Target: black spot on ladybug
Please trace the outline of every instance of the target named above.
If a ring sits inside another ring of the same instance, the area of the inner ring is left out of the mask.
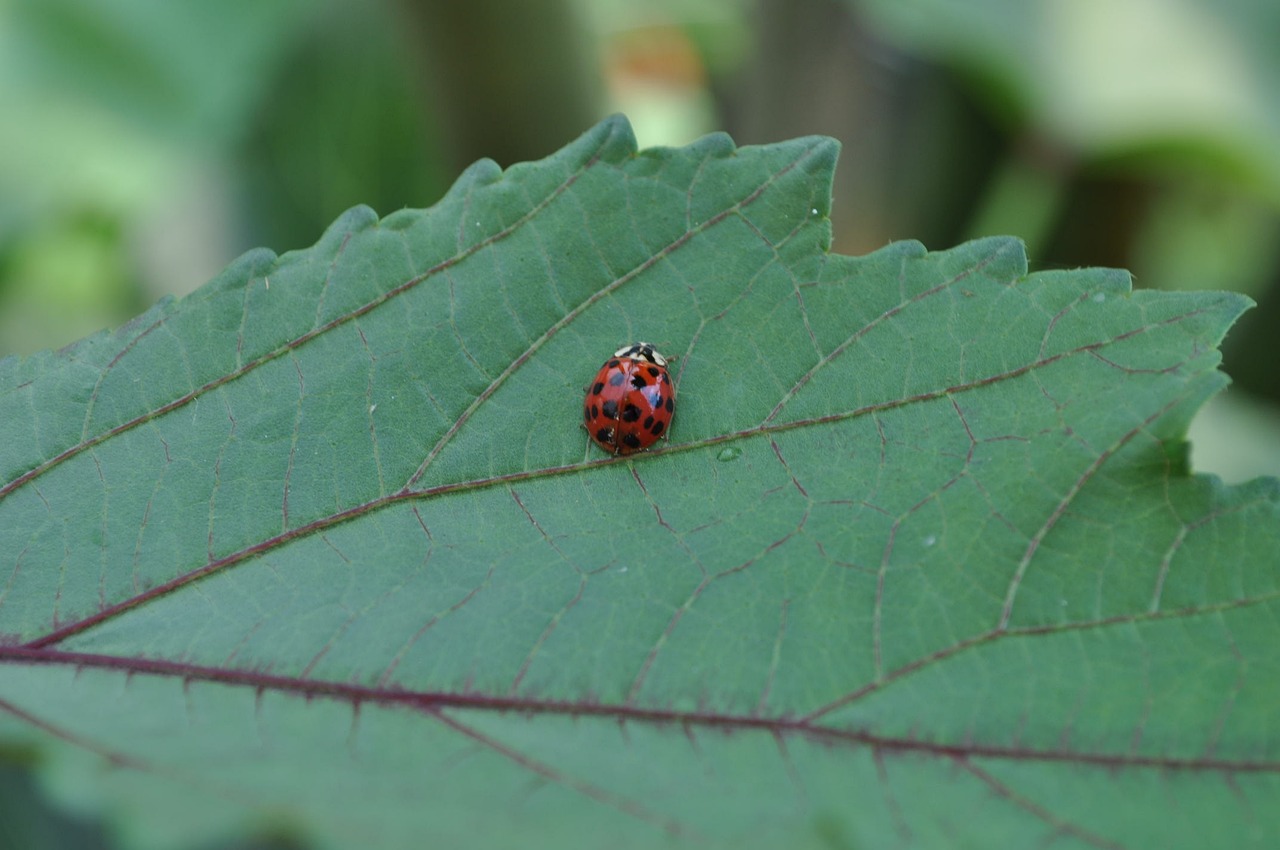
[[[618,402],[612,399],[604,402],[601,407],[601,412],[605,418],[617,420],[618,416]]]
[[[606,363],[606,368],[613,368],[617,367],[621,362],[617,359],[612,359]]]
[[[609,379],[609,384],[612,386],[619,386],[625,381],[625,374],[621,370],[611,375]]]
[[[628,433],[623,435],[622,441],[628,448],[635,449],[639,449],[641,444],[639,438],[634,434]]]
[[[622,421],[629,422],[634,422],[639,419],[641,411],[640,411],[639,407],[633,404],[627,404],[624,408],[621,415]]]
[[[650,366],[647,370],[650,376],[660,379],[661,374],[661,370],[656,367]]]
[[[651,429],[654,423],[654,416],[649,416],[645,418],[643,424],[643,428],[647,429]]]
[[[673,411],[674,407],[674,401],[672,397],[668,397],[665,402],[665,408],[669,413]]]
[[[655,436],[661,435],[664,430],[665,424],[663,421],[659,420],[653,424],[650,430]]]
[[[595,410],[594,406],[584,409],[584,419],[589,422],[596,416]]]
[[[607,427],[598,430],[595,435],[596,440],[601,443],[610,443],[613,439],[613,429]]]
[[[645,378],[642,374],[636,373],[632,378],[631,383],[633,387],[638,389],[646,386],[647,382]]]
[[[648,396],[648,400],[651,406],[656,410],[661,409],[663,404],[663,398],[659,390]]]
[[[604,385],[602,382],[597,382],[592,389],[591,394],[595,395],[599,395],[603,391]]]

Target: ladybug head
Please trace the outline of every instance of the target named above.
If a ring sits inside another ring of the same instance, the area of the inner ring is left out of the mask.
[[[655,349],[651,343],[643,342],[637,342],[619,349],[614,353],[614,357],[620,358],[625,357],[645,361],[664,368],[667,364],[667,359]]]

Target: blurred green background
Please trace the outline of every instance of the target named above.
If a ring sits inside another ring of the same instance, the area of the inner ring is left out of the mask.
[[[1260,302],[1226,342],[1226,369],[1237,382],[1196,421],[1194,465],[1234,480],[1280,471],[1280,102],[1280,3],[1275,0],[625,0],[373,0],[359,4],[322,0],[0,0],[0,168],[0,356],[58,346],[128,319],[163,294],[189,292],[250,246],[285,250],[310,245],[342,210],[361,202],[385,213],[432,204],[466,165],[485,155],[504,165],[548,155],[609,112],[630,116],[642,146],[683,144],[711,130],[726,130],[742,145],[823,132],[843,142],[834,210],[835,250],[856,255],[905,237],[942,249],[977,235],[1014,234],[1028,241],[1033,268],[1103,265],[1131,268],[1140,287],[1242,290]]]
[[[642,146],[683,144],[711,130],[726,130],[742,145],[822,132],[843,142],[833,214],[835,250],[856,255],[906,237],[943,249],[972,236],[1008,233],[1026,239],[1034,269],[1103,265],[1130,268],[1140,287],[1237,290],[1260,302],[1227,339],[1225,368],[1237,382],[1193,424],[1193,467],[1236,481],[1280,471],[1280,6],[1276,0],[595,0],[371,0],[358,4],[324,0],[0,0],[0,153],[0,356],[57,347],[130,318],[162,295],[189,293],[245,249],[263,244],[281,252],[311,244],[341,211],[360,202],[385,212],[433,204],[465,165],[485,155],[504,165],[548,155],[611,111],[629,115]],[[106,847],[104,833],[44,808],[29,772],[0,758],[0,847]]]

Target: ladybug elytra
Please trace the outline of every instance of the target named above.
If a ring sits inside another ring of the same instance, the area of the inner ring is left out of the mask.
[[[667,361],[650,343],[638,342],[620,349],[602,366],[586,392],[583,411],[584,424],[592,440],[603,449],[613,455],[627,455],[648,448],[669,432],[675,404],[675,391],[667,366]]]

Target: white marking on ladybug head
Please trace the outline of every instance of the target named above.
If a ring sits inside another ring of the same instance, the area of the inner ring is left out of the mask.
[[[620,358],[624,357],[646,361],[661,367],[667,367],[667,359],[657,351],[651,343],[643,342],[637,342],[619,349],[614,353],[614,357]]]

